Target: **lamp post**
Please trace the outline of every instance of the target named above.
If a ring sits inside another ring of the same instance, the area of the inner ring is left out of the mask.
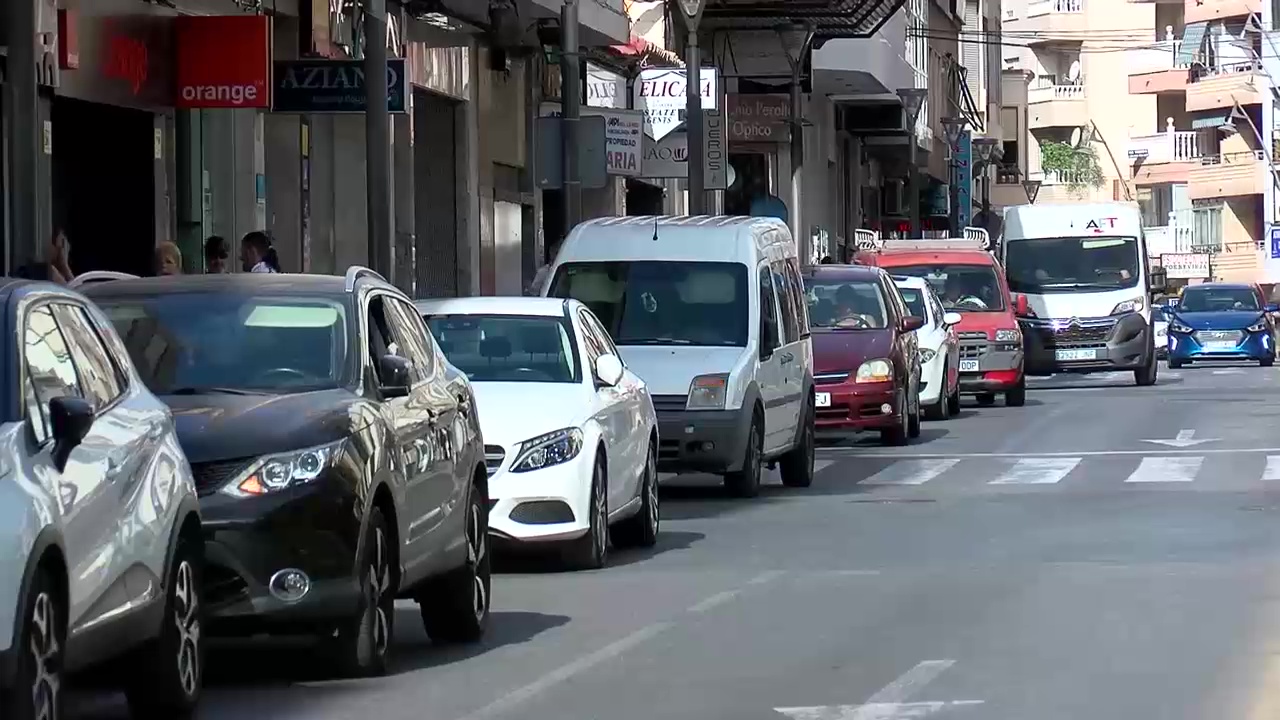
[[[698,30],[705,7],[705,0],[678,0],[678,5],[683,16],[686,32],[685,62],[686,66],[686,124],[688,183],[688,215],[702,215],[705,211],[705,156],[701,88],[701,60]]]
[[[363,16],[363,67],[365,78],[366,110],[366,148],[367,156],[366,173],[368,256],[372,269],[390,278],[392,267],[391,236],[392,206],[391,202],[390,135],[387,78],[387,11],[386,0],[364,0],[361,4]]]
[[[565,237],[581,221],[582,195],[579,155],[579,130],[581,123],[581,90],[579,40],[579,15],[578,0],[564,0],[561,11],[561,54],[560,61],[561,83],[560,93],[561,97],[562,185],[563,231]]]
[[[967,123],[964,118],[946,117],[941,119],[948,151],[946,155],[949,179],[953,181],[956,177],[954,160],[956,147]],[[959,189],[956,183],[949,182],[949,229],[951,238],[960,236],[959,219]]]
[[[801,77],[804,56],[811,46],[814,34],[813,25],[803,23],[790,23],[776,26],[775,29],[791,69],[790,96],[790,120],[791,126],[790,149],[791,180],[789,217],[792,233],[801,257],[807,260],[810,256],[808,250],[809,238],[802,219],[801,193],[803,160],[803,141]]]
[[[1042,182],[1041,180],[1029,180],[1031,179],[1022,181],[1022,186],[1030,204],[1034,204],[1038,195]]]
[[[912,237],[919,237],[921,232],[920,195],[917,156],[918,149],[916,127],[927,91],[923,88],[904,88],[896,90],[904,110],[908,134],[908,196],[910,212],[910,232]]]
[[[984,219],[984,226],[990,232],[991,228],[986,226],[990,224],[989,192],[990,176],[990,166],[993,164],[997,148],[997,142],[995,138],[984,137],[973,140],[973,145],[975,160],[974,164],[975,170],[980,168],[982,173],[981,182],[981,206]]]

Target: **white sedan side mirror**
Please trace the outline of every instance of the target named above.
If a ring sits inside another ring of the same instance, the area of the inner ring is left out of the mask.
[[[595,364],[595,374],[600,383],[606,386],[616,386],[622,378],[623,374],[623,366],[621,360],[616,356],[609,354],[599,356]]]
[[[943,324],[949,327],[957,325],[962,321],[962,317],[959,313],[953,312],[946,312],[943,317]]]

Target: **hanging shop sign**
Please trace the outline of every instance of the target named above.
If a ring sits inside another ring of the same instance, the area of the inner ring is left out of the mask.
[[[787,95],[777,94],[729,94],[726,99],[726,112],[728,124],[728,139],[732,142],[748,142],[785,143],[790,141],[790,99]]]
[[[269,16],[244,14],[224,16],[180,16],[174,19],[174,37],[176,85],[175,107],[185,109],[208,108],[266,108],[271,106],[271,21]]]
[[[366,110],[365,79],[363,61],[302,60],[298,61],[280,61],[275,63],[272,108],[274,112],[297,113],[362,113]],[[401,58],[388,59],[387,73],[388,109],[394,113],[406,113],[408,85],[405,60]]]
[[[603,117],[605,121],[605,148],[606,170],[609,175],[632,177],[639,177],[643,175],[643,151],[646,141],[643,132],[643,115],[639,111],[586,107],[582,107],[581,112],[583,117]],[[540,117],[561,117],[561,107],[559,103],[541,103]]]
[[[645,113],[644,133],[656,141],[661,141],[684,123],[687,104],[686,95],[686,71],[682,68],[652,68],[642,70],[633,87],[632,106]],[[700,92],[703,110],[714,110],[718,108],[718,73],[715,67],[705,67],[701,69]]]
[[[1165,270],[1167,279],[1207,279],[1211,277],[1211,258],[1210,254],[1194,253],[1165,253],[1160,256],[1161,265]]]
[[[626,109],[626,79],[621,75],[589,62],[586,65],[586,91],[585,104],[592,107],[596,107],[622,109]]]
[[[687,178],[689,158],[687,133],[683,129],[669,134],[660,141],[646,139],[644,151],[643,176],[649,178]],[[724,189],[733,183],[733,170],[728,164],[723,119],[717,111],[704,113],[703,159],[704,163],[704,188],[708,190]]]

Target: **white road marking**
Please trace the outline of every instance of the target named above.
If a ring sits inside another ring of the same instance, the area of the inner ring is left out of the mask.
[[[1078,457],[1066,457],[1064,458],[1028,458],[1019,460],[1008,470],[1000,476],[988,483],[993,485],[1016,484],[1054,484],[1059,482],[1081,462],[1082,458]]]
[[[1236,454],[1280,454],[1280,447],[1254,447],[1252,448],[1232,448],[1181,450],[1176,449],[1162,450],[1118,450],[1041,452],[1027,451],[1005,452],[905,453],[883,452],[858,448],[833,448],[832,450],[855,455],[861,458],[916,460],[986,458],[1011,458],[1015,459],[1035,457],[1081,457],[1132,456],[1136,455],[1149,456],[1170,456]]]
[[[1179,431],[1174,439],[1147,439],[1142,441],[1145,442],[1160,444],[1178,448],[1185,448],[1208,442],[1216,442],[1218,439],[1195,439],[1195,430],[1189,429],[1184,429]]]
[[[1280,480],[1280,455],[1271,455],[1266,458],[1266,463],[1263,475],[1261,480],[1268,481]]]
[[[925,483],[950,469],[960,461],[953,457],[945,459],[935,459],[913,460],[895,463],[862,481],[860,485],[919,485]]]
[[[1204,460],[1204,457],[1148,457],[1143,459],[1139,466],[1126,478],[1125,483],[1154,483],[1177,482],[1193,482]]]
[[[978,700],[918,702],[906,702],[907,698],[917,692],[954,664],[955,660],[930,660],[922,662],[872,695],[867,702],[859,705],[820,706],[775,708],[776,712],[786,715],[794,720],[918,720],[935,714],[948,707],[977,705],[983,702]]]
[[[740,587],[714,594],[687,608],[686,612],[700,614],[726,603],[736,597],[749,587],[764,584],[772,581],[783,575],[785,571],[776,570],[767,571],[756,576]]]
[[[816,474],[836,463],[832,460],[815,460],[813,472]]]

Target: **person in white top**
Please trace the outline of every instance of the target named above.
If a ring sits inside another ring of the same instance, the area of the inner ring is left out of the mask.
[[[241,258],[244,271],[252,273],[282,273],[280,266],[278,256],[272,245],[270,238],[263,232],[254,230],[243,237],[241,247]]]

